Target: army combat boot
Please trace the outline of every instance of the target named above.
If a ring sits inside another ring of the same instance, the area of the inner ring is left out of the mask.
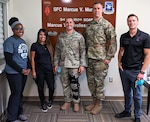
[[[102,101],[100,100],[96,100],[96,103],[93,109],[91,110],[91,114],[95,114],[94,115],[99,113],[101,111],[102,107]]]
[[[78,112],[79,110],[79,103],[74,103],[74,112]]]
[[[92,104],[86,106],[85,109],[85,110],[90,111],[95,107],[96,102],[96,98],[93,98],[93,100]]]
[[[65,102],[61,107],[60,109],[62,110],[66,110],[70,108],[71,104],[70,102]]]

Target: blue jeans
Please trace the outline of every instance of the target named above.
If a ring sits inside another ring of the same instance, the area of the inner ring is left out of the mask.
[[[130,112],[131,114],[132,100],[132,94],[133,92],[134,108],[134,115],[136,118],[140,118],[140,117],[142,113],[142,99],[141,90],[141,86],[136,86],[135,88],[135,81],[137,80],[137,76],[140,70],[132,69],[129,70],[125,69],[122,71],[119,69],[119,71],[121,78],[124,94],[125,110],[126,112]]]
[[[13,121],[17,119],[18,117],[18,115],[22,114],[23,110],[23,103],[22,99],[23,97],[23,92],[25,85],[27,77],[28,76],[19,73],[17,74],[10,74],[6,73],[6,74],[8,81],[11,93],[11,94],[9,98],[7,110],[8,114],[7,112],[7,119],[11,121]]]

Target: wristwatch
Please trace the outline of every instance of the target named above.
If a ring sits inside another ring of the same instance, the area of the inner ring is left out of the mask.
[[[140,72],[141,74],[145,74],[145,72],[141,70]]]

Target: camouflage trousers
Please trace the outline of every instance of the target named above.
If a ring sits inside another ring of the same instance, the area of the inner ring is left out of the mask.
[[[104,64],[102,60],[88,59],[88,67],[86,72],[88,84],[90,91],[92,95],[92,97],[102,100],[105,99],[104,90],[104,80],[106,76],[108,71],[108,67],[109,67],[108,65]]]
[[[75,103],[79,103],[80,101],[80,96],[79,87],[80,85],[78,81],[79,76],[78,72],[78,68],[67,68],[61,67],[61,78],[60,76],[61,80],[64,94],[64,100],[65,102],[69,102],[73,101]]]

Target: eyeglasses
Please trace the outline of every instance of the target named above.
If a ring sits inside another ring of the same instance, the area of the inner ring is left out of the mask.
[[[23,30],[25,29],[23,28],[14,28],[14,30],[18,31]]]

